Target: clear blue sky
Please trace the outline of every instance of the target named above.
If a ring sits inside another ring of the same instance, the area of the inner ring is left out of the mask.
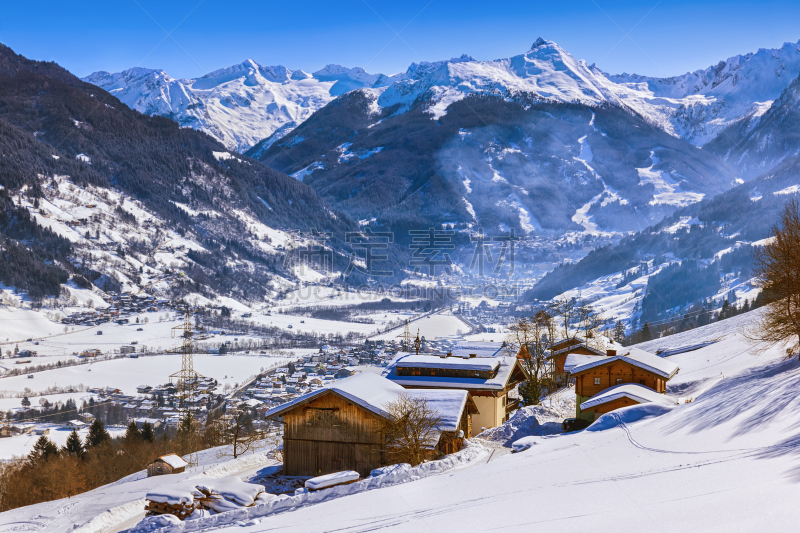
[[[0,11],[0,41],[29,58],[56,61],[80,77],[100,69],[115,72],[135,66],[164,69],[174,77],[193,77],[252,58],[259,63],[313,71],[329,63],[364,67],[371,72],[395,73],[406,69],[411,62],[441,60],[466,53],[478,59],[492,59],[524,53],[538,36],[555,41],[574,55],[613,73],[632,72],[657,76],[675,75],[711,65],[730,56],[800,40],[800,2],[776,1],[647,0],[631,1],[591,0],[522,1],[366,0],[317,1],[313,0],[238,2],[215,0],[160,0],[72,1],[6,0]]]

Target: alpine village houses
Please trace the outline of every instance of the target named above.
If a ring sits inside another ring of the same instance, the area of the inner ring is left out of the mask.
[[[510,413],[520,407],[518,398],[512,398],[508,395],[520,383],[527,379],[525,371],[517,357],[504,355],[505,347],[497,343],[467,342],[458,345],[446,354],[431,355],[427,354],[412,354],[398,358],[384,373],[385,377],[407,389],[429,388],[451,390],[467,390],[472,398],[479,411],[472,417],[472,430],[468,434],[473,437],[483,430],[501,425],[510,418]]]
[[[386,442],[382,432],[383,421],[391,416],[385,409],[387,405],[397,400],[402,395],[424,399],[432,410],[436,411],[441,421],[438,430],[438,441],[431,444],[431,453],[437,451],[443,454],[454,453],[462,448],[464,436],[471,433],[471,417],[479,412],[467,390],[421,389],[410,391],[376,374],[362,373],[338,381],[330,386],[313,391],[272,409],[265,414],[265,419],[276,419],[284,425],[283,438],[284,476],[315,476],[352,469],[365,476],[373,469],[386,465]]]
[[[660,403],[666,405],[675,403],[665,396],[667,381],[676,375],[679,370],[678,365],[666,359],[633,347],[627,347],[618,354],[616,350],[609,350],[603,355],[580,353],[569,353],[564,359],[564,371],[569,373],[575,384],[576,402],[576,417],[592,422],[601,415],[623,407],[645,403]]]

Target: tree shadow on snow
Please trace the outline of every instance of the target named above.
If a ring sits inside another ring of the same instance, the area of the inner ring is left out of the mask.
[[[725,377],[690,404],[679,410],[677,417],[667,426],[667,430],[678,430],[684,428],[696,433],[724,424],[738,422],[732,436],[740,436],[753,432],[770,425],[776,417],[787,409],[800,409],[800,398],[797,391],[800,390],[800,364],[796,361],[779,361],[743,372],[732,377]],[[800,437],[795,441],[787,442],[785,448],[775,448],[782,450],[791,451],[800,446]],[[800,416],[795,426],[800,425]]]

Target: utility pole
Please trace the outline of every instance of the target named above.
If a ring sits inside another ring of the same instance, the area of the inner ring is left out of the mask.
[[[194,334],[189,307],[187,305],[184,323],[178,326],[172,328],[172,337],[176,337],[176,332],[180,332],[180,336],[182,339],[182,345],[181,349],[182,359],[181,370],[170,375],[171,381],[175,377],[177,380],[178,390],[184,406],[180,409],[181,415],[185,415],[185,412],[189,410],[187,406],[187,401],[189,397],[194,391],[198,380],[204,377],[194,370],[193,365],[193,334]]]
[[[397,337],[402,339],[402,351],[410,352],[412,344],[412,336],[410,332],[409,325],[409,321],[407,318],[405,325],[404,332]]]
[[[179,395],[179,415],[182,422],[187,415],[193,415],[192,410],[189,405],[199,379],[204,377],[193,369],[193,335],[194,331],[192,325],[190,309],[187,304],[184,324],[171,328],[172,337],[176,337],[176,332],[180,332],[182,343],[181,351],[182,357],[181,370],[170,375],[170,380],[177,379]],[[189,464],[195,466],[198,462],[197,454],[194,450],[194,442],[195,432],[192,430],[190,446],[193,452],[190,456]]]

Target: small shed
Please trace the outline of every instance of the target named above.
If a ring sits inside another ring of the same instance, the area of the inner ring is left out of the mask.
[[[159,457],[148,464],[147,471],[148,477],[169,474],[183,473],[188,463],[179,456],[174,453]]]

